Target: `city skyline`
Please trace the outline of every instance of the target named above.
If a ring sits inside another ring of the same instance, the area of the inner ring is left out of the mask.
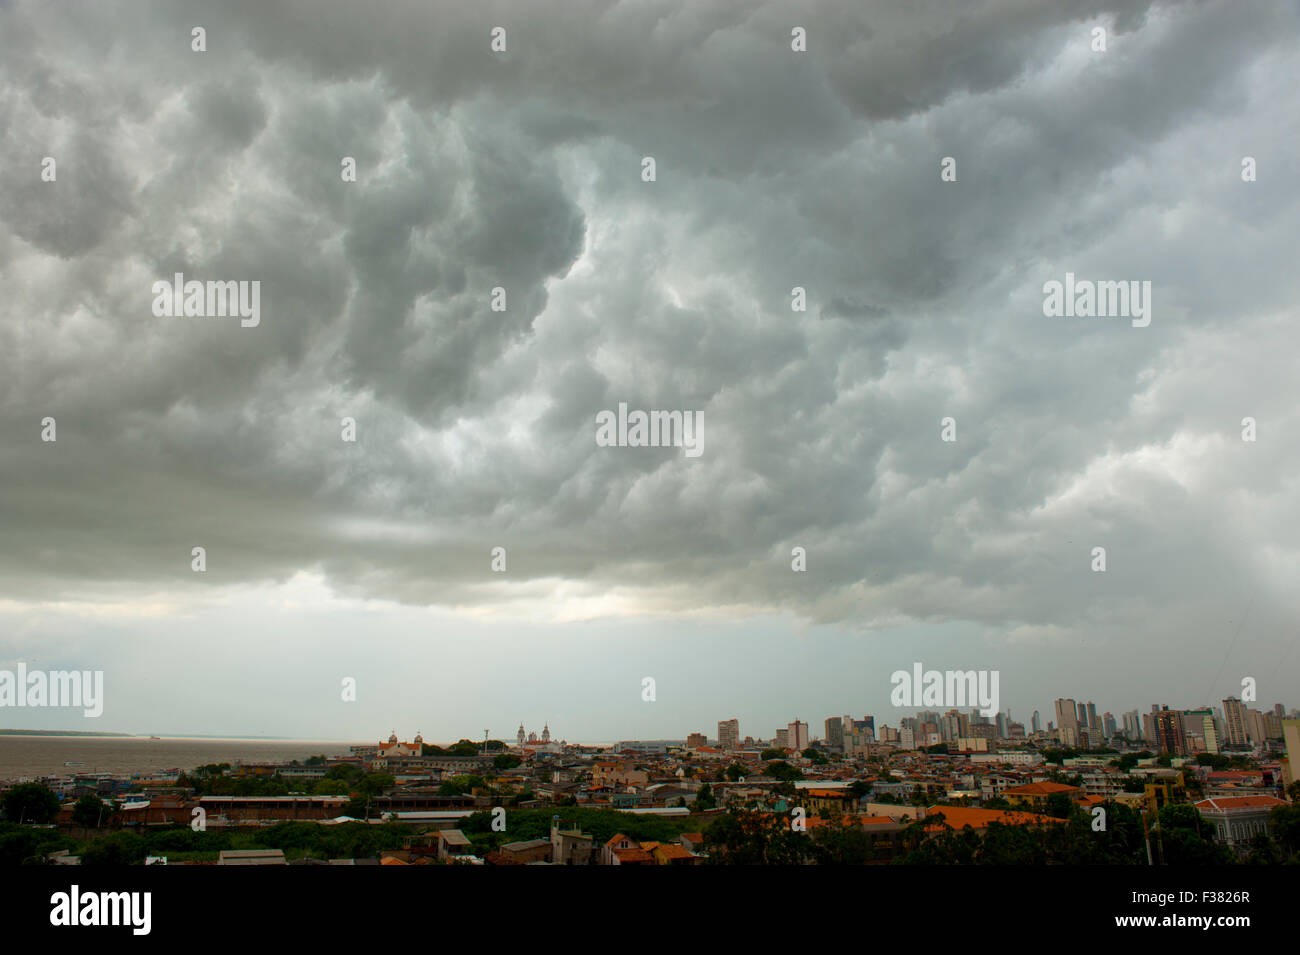
[[[1299,685],[1300,421],[1296,157],[1300,21],[1293,3],[1154,3],[995,2],[954,15],[946,3],[488,4],[395,0],[378,16],[343,0],[304,4],[46,4],[0,3],[0,282],[0,667],[104,672],[102,717],[0,710],[0,722],[210,733],[351,736],[377,725],[489,725],[515,708],[585,737],[664,736],[731,712],[776,728],[798,713],[886,710],[889,673],[914,666],[999,672],[1002,708],[1044,711],[1045,687],[1103,687],[1098,706],[1119,713],[1140,698],[1212,705],[1254,678],[1262,700]]]

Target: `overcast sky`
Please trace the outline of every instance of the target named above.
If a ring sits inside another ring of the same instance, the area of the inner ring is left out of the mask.
[[[512,736],[519,723],[572,740],[678,737],[737,716],[743,737],[847,712],[897,726],[888,676],[896,668],[999,669],[1002,706],[1019,720],[1067,695],[1112,711],[1214,703],[1257,678],[1260,704],[1300,705],[1299,296],[1300,14],[1292,1],[1159,3],[1092,0],[665,2],[36,2],[0,1],[0,668],[103,669],[105,712],[0,710],[0,726],[336,738]],[[1044,317],[1043,284],[1066,276],[1151,282],[1151,320]],[[619,406],[700,412],[704,452],[596,445],[596,414]],[[260,281],[260,319],[154,316],[152,284],[180,271],[187,279]],[[207,572],[190,569],[194,546],[206,548]],[[492,571],[491,548],[506,548],[506,572]],[[806,548],[807,571],[792,571],[792,548]],[[342,441],[341,418],[356,419],[356,442]],[[342,678],[357,680],[357,701],[342,701]]]

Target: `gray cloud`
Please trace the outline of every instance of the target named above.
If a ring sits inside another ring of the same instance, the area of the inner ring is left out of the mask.
[[[1295,621],[1283,581],[1296,565],[1294,332],[1297,126],[1284,81],[1298,66],[1294,6],[1061,2],[950,4],[568,4],[393,5],[380,15],[351,3],[16,5],[0,14],[0,127],[4,127],[0,331],[0,568],[11,599],[74,595],[88,586],[190,587],[189,547],[209,547],[208,583],[255,585],[314,567],[342,594],[475,607],[565,586],[590,595],[619,591],[645,611],[789,612],[802,619],[858,626],[905,620],[965,620],[1019,634],[1113,635],[1142,629],[1154,610],[1192,626],[1251,594],[1261,621]],[[1083,277],[1150,278],[1157,292],[1153,325],[1043,318],[1040,285],[1071,270]],[[179,271],[188,277],[261,280],[263,324],[152,317],[150,284]],[[594,414],[618,405],[703,410],[705,453],[596,447]],[[508,581],[488,574],[489,547],[510,551]],[[488,29],[507,26],[509,54],[488,53]],[[1087,49],[1094,21],[1111,29],[1105,55]],[[789,51],[790,26],[808,26],[809,53]],[[38,182],[41,156],[58,157],[58,183]],[[1260,182],[1240,182],[1241,156],[1259,158]],[[1238,440],[1245,414],[1261,421],[1257,445]],[[207,27],[208,53],[189,51],[189,27]],[[357,444],[338,440],[342,415],[358,419]],[[38,440],[42,416],[58,418],[58,443]],[[789,571],[793,546],[809,549],[808,574]],[[1088,571],[1094,545],[1109,551],[1107,575]],[[957,183],[939,182],[941,157],[958,159]],[[359,182],[340,181],[341,157],[357,158]],[[939,441],[939,420],[956,417],[958,442]],[[641,157],[657,158],[658,182],[641,182]],[[808,312],[789,310],[794,285],[808,289]],[[490,310],[493,287],[507,289],[508,311]]]

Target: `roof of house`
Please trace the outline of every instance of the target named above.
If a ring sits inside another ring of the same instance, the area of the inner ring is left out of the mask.
[[[694,858],[693,854],[683,846],[672,844],[661,844],[657,846],[656,853],[668,859]]]
[[[1223,810],[1261,808],[1270,808],[1288,803],[1275,797],[1266,795],[1252,795],[1248,796],[1216,797],[1203,800],[1195,804],[1198,809]]]
[[[1052,782],[1043,781],[1031,783],[1006,789],[1003,795],[1050,795],[1058,793],[1072,793],[1080,791],[1078,787]]]
[[[968,826],[977,830],[986,828],[989,824],[994,822],[1006,825],[1035,825],[1063,822],[1059,819],[1035,813],[1012,811],[983,809],[967,807],[935,806],[927,809],[925,826],[927,830],[945,828],[960,830]],[[944,818],[942,822],[928,818],[941,813]]]
[[[458,846],[467,846],[471,844],[469,839],[458,829],[439,830],[438,836],[441,840],[449,845]]]
[[[616,848],[612,850],[622,863],[639,862],[651,862],[653,859],[649,852],[639,848]]]

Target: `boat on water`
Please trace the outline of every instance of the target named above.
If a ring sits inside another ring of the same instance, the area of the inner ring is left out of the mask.
[[[161,738],[156,736],[152,736],[151,735],[150,740],[161,740]]]
[[[83,766],[85,762],[75,761],[65,761],[65,767],[72,767]]]

